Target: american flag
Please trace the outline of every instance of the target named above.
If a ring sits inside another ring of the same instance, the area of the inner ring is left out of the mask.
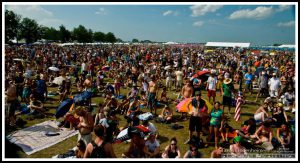
[[[238,96],[236,100],[235,117],[234,115],[234,117],[235,121],[239,121],[240,119],[241,110],[241,106],[244,102],[244,101],[241,96]]]

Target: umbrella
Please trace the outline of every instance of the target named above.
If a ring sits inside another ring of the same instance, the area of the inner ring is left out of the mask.
[[[197,73],[200,77],[201,76],[205,74],[209,74],[211,72],[209,71],[200,71]]]
[[[193,98],[188,98],[184,100],[179,103],[176,107],[178,112],[184,112],[188,113],[186,112],[191,112],[192,108],[192,106],[191,104],[188,108],[188,104],[192,99]],[[202,98],[202,100],[204,100],[206,104],[208,111],[209,112],[210,112],[213,106],[206,100]]]
[[[118,135],[114,140],[114,143],[121,143],[132,138],[133,134],[138,134],[142,137],[145,137],[145,134],[149,133],[151,131],[145,127],[138,125],[140,126],[133,126],[135,127],[130,126],[127,128],[121,131]]]
[[[23,59],[15,58],[15,59],[12,60],[16,61],[25,61]]]
[[[102,69],[102,71],[109,71],[110,69],[110,67],[108,66],[103,66]]]
[[[169,65],[165,67],[164,70],[168,70],[172,67]]]
[[[59,71],[59,68],[55,67],[50,67],[47,69],[54,71]]]
[[[63,80],[65,80],[67,79],[61,76],[59,77],[57,77],[51,82],[58,85],[61,85]]]

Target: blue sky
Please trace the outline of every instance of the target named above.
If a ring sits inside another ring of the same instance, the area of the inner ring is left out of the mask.
[[[125,41],[130,41],[134,38],[141,40],[187,42],[200,42],[204,43],[210,41],[246,42],[250,42],[253,45],[271,45],[275,43],[290,44],[295,44],[295,6],[291,5],[199,5],[24,5],[7,5],[6,8],[26,17],[34,19],[40,24],[57,28],[62,24],[68,29],[71,30],[81,24],[94,31],[112,32],[118,37]]]

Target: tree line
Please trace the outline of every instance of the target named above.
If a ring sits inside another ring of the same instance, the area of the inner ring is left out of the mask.
[[[59,30],[52,27],[48,27],[38,24],[35,20],[27,18],[23,18],[19,15],[14,13],[13,11],[5,10],[5,43],[12,43],[12,40],[17,40],[25,39],[26,43],[29,44],[37,41],[41,39],[49,40],[54,41],[58,41],[62,43],[68,42],[72,42],[76,41],[80,43],[103,42],[115,43],[116,42],[124,42],[120,38],[116,38],[112,32],[104,33],[99,31],[95,31],[95,32],[90,29],[88,29],[82,25],[76,27],[71,31],[67,30],[64,25],[59,26]]]

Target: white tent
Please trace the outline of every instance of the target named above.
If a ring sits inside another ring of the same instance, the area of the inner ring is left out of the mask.
[[[205,46],[210,47],[239,47],[248,48],[250,45],[250,43],[246,43],[232,42],[207,42]]]
[[[281,48],[295,48],[295,45],[288,45],[287,45],[284,44],[277,47]]]

